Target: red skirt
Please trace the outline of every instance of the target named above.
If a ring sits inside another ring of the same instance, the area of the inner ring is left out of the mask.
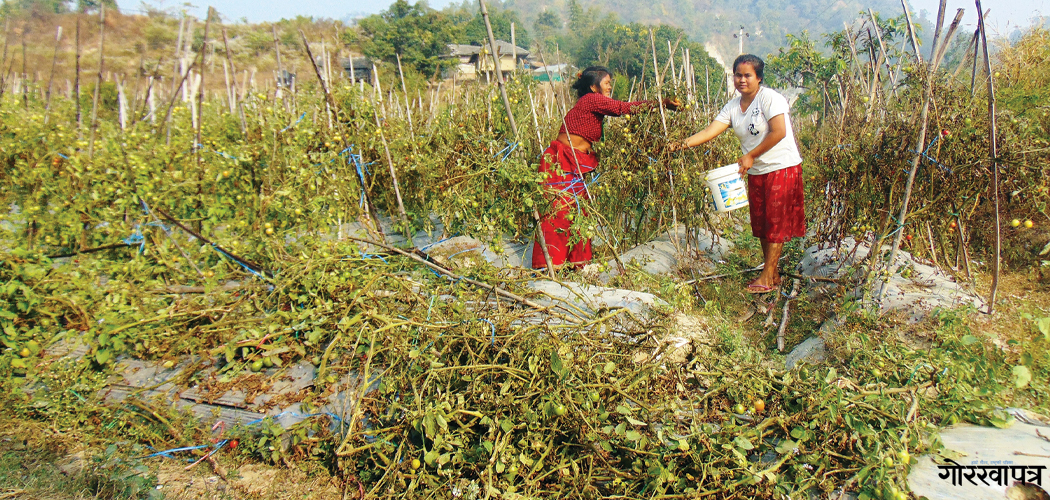
[[[543,153],[539,171],[546,174],[545,185],[552,194],[551,205],[547,212],[542,216],[541,229],[553,266],[562,266],[567,262],[579,266],[590,262],[593,256],[590,239],[579,240],[574,246],[569,243],[573,235],[570,228],[571,224],[567,217],[570,212],[585,216],[585,212],[579,203],[579,199],[590,199],[582,175],[597,168],[597,157],[593,152],[585,153],[554,140]],[[537,269],[546,267],[546,262],[542,247],[538,240],[533,247],[532,266]]]
[[[754,236],[772,243],[784,243],[796,237],[805,236],[804,189],[801,164],[761,175],[750,175],[748,179],[748,196],[752,231]]]

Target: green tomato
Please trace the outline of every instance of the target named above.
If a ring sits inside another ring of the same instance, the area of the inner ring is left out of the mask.
[[[744,414],[746,410],[745,406],[743,404],[739,403],[733,407],[733,412],[737,414]]]
[[[263,368],[264,364],[262,360],[255,360],[257,361],[253,361],[250,365],[250,370],[253,372],[260,372]]]
[[[554,414],[557,416],[564,416],[567,412],[566,407],[560,404],[554,408]]]

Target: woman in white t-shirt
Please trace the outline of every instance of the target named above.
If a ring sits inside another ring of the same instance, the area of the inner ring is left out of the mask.
[[[704,130],[686,139],[683,143],[671,145],[670,149],[677,150],[693,147],[706,143],[731,127],[736,136],[740,139],[743,155],[737,160],[741,176],[748,175],[748,194],[752,231],[761,241],[764,259],[764,271],[746,288],[749,293],[765,293],[775,291],[780,283],[778,264],[785,241],[805,235],[805,223],[801,159],[795,139],[789,115],[789,106],[785,98],[774,90],[762,86],[764,62],[755,55],[741,55],[733,63],[735,89],[741,94],[730,101]]]

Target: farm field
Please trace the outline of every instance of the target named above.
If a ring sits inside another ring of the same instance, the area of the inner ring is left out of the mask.
[[[675,41],[633,34],[653,48],[646,78],[617,80],[631,100],[675,95],[684,108],[608,119],[597,150],[602,163],[572,227],[596,242],[595,265],[548,274],[527,268],[538,215],[551,204],[536,165],[573,100],[566,84],[540,84],[522,71],[500,86],[447,81],[411,87],[391,61],[378,64],[379,82],[356,82],[325,64],[303,30],[301,51],[281,55],[300,67],[295,86],[227,85],[209,50],[186,54],[183,73],[112,80],[85,62],[76,89],[10,73],[0,85],[0,343],[0,495],[4,498],[731,498],[916,498],[907,477],[923,454],[949,458],[939,433],[958,424],[1009,428],[1014,407],[1047,416],[1050,373],[1050,86],[1050,33],[1035,26],[1012,43],[1000,42],[987,64],[972,43],[939,58],[914,58],[902,20],[874,19],[892,53],[879,56],[879,40],[847,31],[827,35],[832,53],[821,53],[807,35],[791,37],[785,50],[767,58],[769,84],[802,89],[792,111],[804,160],[809,235],[785,249],[783,293],[757,299],[743,292],[762,256],[742,211],[716,214],[702,173],[736,161],[739,144],[727,137],[683,154],[664,147],[701,129],[728,99],[672,49]]]

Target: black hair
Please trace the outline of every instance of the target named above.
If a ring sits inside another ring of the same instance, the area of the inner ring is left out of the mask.
[[[751,65],[754,69],[755,73],[759,80],[764,80],[764,63],[762,59],[757,56],[750,54],[743,54],[736,58],[733,64],[733,71],[735,75],[738,66],[745,63]]]
[[[577,91],[578,98],[593,92],[592,86],[600,86],[601,81],[607,76],[611,76],[611,72],[604,66],[590,66],[578,74],[578,79],[571,87]]]

